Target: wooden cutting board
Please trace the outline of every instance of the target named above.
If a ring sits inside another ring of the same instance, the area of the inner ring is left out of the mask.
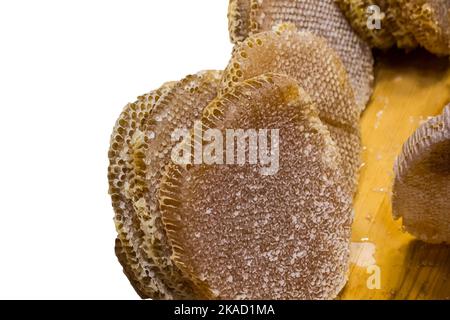
[[[393,176],[393,164],[403,144],[419,125],[430,116],[434,116],[440,113],[445,105],[450,102],[450,64],[448,59],[440,59],[421,51],[406,54],[398,51],[377,55],[375,91],[372,99],[361,120],[363,145],[362,164],[360,175],[359,190],[355,200],[355,220],[352,239],[352,260],[348,284],[341,294],[341,299],[450,299],[450,246],[426,244],[403,232],[401,226],[401,221],[394,221],[391,212],[391,195]]]

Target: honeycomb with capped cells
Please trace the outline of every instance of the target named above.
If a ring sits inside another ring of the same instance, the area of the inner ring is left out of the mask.
[[[395,175],[392,202],[394,219],[402,218],[403,225],[406,230],[421,240],[430,243],[450,243],[450,117],[450,105],[448,105],[440,115],[431,119],[425,123],[408,139],[396,161],[394,169]]]
[[[318,36],[325,38],[329,44],[338,54],[342,60],[350,78],[350,82],[353,88],[358,106],[363,110],[366,106],[372,94],[374,77],[374,62],[372,52],[370,47],[353,29],[337,5],[333,0],[251,0],[250,19],[250,34],[271,30],[275,26],[284,22],[293,24],[301,31],[309,31]]]
[[[280,24],[275,30],[252,35],[242,42],[235,45],[232,57],[224,72],[222,83],[225,91],[242,81],[264,73],[271,72],[289,75],[295,79],[299,84],[313,99],[318,109],[320,118],[330,131],[332,138],[336,141],[342,160],[342,166],[347,178],[344,183],[352,194],[355,190],[358,178],[358,173],[360,165],[360,151],[361,147],[359,121],[361,111],[356,105],[352,89],[344,66],[335,51],[328,46],[327,42],[309,32],[298,32],[293,24]]]
[[[261,175],[262,165],[182,165],[172,164],[167,167],[161,184],[160,199],[163,220],[170,243],[174,251],[173,259],[182,271],[198,283],[202,283],[204,292],[212,299],[334,299],[345,284],[347,278],[349,246],[352,218],[351,197],[341,186],[342,173],[338,164],[339,153],[326,127],[322,124],[312,99],[299,86],[296,80],[283,75],[266,74],[241,82],[212,102],[205,110],[202,117],[203,129],[215,128],[225,135],[225,131],[230,128],[243,129],[256,128],[279,129],[279,171],[274,175]]]

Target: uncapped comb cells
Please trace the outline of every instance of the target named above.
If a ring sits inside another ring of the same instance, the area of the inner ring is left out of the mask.
[[[446,0],[403,0],[399,1],[404,5],[402,7],[408,18],[408,27],[422,47],[433,53],[439,55],[450,55],[450,1]]]
[[[224,91],[242,81],[264,73],[271,72],[289,75],[295,79],[299,84],[313,99],[318,109],[321,120],[327,125],[332,137],[337,143],[343,162],[344,173],[347,179],[343,182],[353,194],[355,188],[360,164],[360,145],[359,118],[361,110],[357,108],[345,68],[335,51],[331,49],[323,39],[308,32],[298,32],[291,24],[281,24],[276,31],[269,31],[253,35],[243,42],[236,45],[231,59],[224,73],[223,82]]]
[[[385,19],[387,27],[396,40],[397,47],[404,49],[408,51],[413,49],[417,47],[418,43],[415,37],[408,26],[408,16],[404,9],[404,0],[384,0],[387,4],[385,9],[386,19]]]
[[[220,84],[222,73],[218,71],[203,71],[195,75],[191,75],[178,82],[168,94],[156,103],[150,116],[147,120],[145,130],[136,134],[136,157],[139,161],[137,166],[134,199],[137,214],[143,230],[142,236],[145,249],[156,262],[159,268],[161,278],[173,293],[174,298],[192,299],[205,298],[197,295],[197,291],[194,284],[183,276],[176,266],[172,262],[165,232],[162,226],[157,196],[163,169],[169,162],[172,148],[175,143],[172,136],[176,130],[182,130],[192,127],[195,120],[199,118],[203,109],[216,97]]]
[[[162,228],[158,209],[154,201],[155,185],[159,184],[160,170],[164,165],[165,157],[171,143],[171,129],[176,126],[189,126],[203,109],[216,95],[222,72],[214,71],[206,71],[188,77],[176,83],[172,83],[155,95],[140,97],[137,103],[129,105],[123,113],[113,135],[111,159],[113,164],[119,164],[118,171],[115,166],[110,166],[110,179],[114,185],[119,184],[121,188],[111,189],[120,239],[116,243],[116,252],[125,272],[138,293],[144,298],[165,299],[198,298],[190,281],[183,278],[179,271],[171,262],[165,240],[165,234]],[[130,276],[140,271],[141,265],[150,266],[144,269],[144,276],[137,274],[134,278]],[[113,175],[117,170],[120,179]]]
[[[202,121],[201,142],[210,155],[215,156],[225,151],[223,146],[209,149],[211,141],[219,141],[218,136],[231,137],[230,130],[242,130],[257,139],[259,148],[264,145],[272,150],[258,149],[262,158],[279,150],[278,168],[266,161],[253,162],[248,161],[240,165],[220,164],[220,156],[210,164],[185,165],[173,163],[167,167],[160,190],[160,201],[163,220],[172,249],[174,261],[185,274],[199,283],[212,299],[334,299],[345,284],[347,278],[349,246],[352,219],[351,198],[340,186],[341,173],[336,146],[327,129],[320,121],[312,101],[295,80],[283,75],[267,74],[240,83],[212,102],[204,111]],[[194,131],[188,144],[191,148],[200,134]],[[214,139],[205,138],[212,127],[216,129],[212,135]],[[237,159],[234,148],[230,148],[233,159]],[[246,153],[256,149],[248,146]]]
[[[337,3],[348,19],[351,24],[361,37],[368,41],[371,46],[384,49],[389,48],[392,44],[396,43],[399,48],[403,48],[409,50],[413,49],[420,45],[429,51],[438,55],[450,55],[450,1],[446,0],[337,0]],[[381,26],[380,30],[376,28],[370,29],[366,26],[369,18],[366,12],[369,5],[377,5],[382,16]]]
[[[331,47],[336,50],[343,62],[349,75],[351,84],[354,90],[357,103],[362,110],[366,107],[372,93],[374,77],[373,70],[373,58],[371,50],[368,44],[362,39],[357,34],[352,28],[341,11],[333,0],[251,0],[250,21],[251,23],[250,28],[252,34],[270,30],[275,26],[284,22],[293,24],[301,31],[309,31],[318,36],[325,38]]]
[[[408,26],[408,16],[399,0],[336,0],[337,4],[345,15],[352,26],[359,35],[368,42],[370,46],[382,49],[387,49],[395,45],[401,48],[408,50],[415,48],[418,44],[413,34]],[[377,27],[376,23],[380,24]]]
[[[242,41],[248,36],[250,27],[250,0],[230,0],[228,10],[228,17],[230,40],[235,43]]]
[[[116,253],[127,277],[141,297],[151,297],[162,298],[170,295],[166,287],[156,275],[157,269],[152,260],[148,259],[142,249],[139,236],[141,232],[134,207],[133,200],[129,193],[129,179],[133,176],[132,143],[131,138],[136,129],[148,116],[157,100],[164,96],[173,86],[173,82],[164,85],[159,89],[138,98],[136,102],[127,105],[119,117],[113,130],[108,157],[110,162],[108,170],[109,189],[115,214],[115,222],[118,235],[116,242]]]
[[[423,241],[434,243],[450,243],[450,118],[450,104],[440,116],[433,118],[421,126],[406,142],[401,153],[397,159],[395,166],[395,180],[393,190],[393,214],[396,219],[402,218],[404,229]]]
[[[155,284],[149,285],[143,285],[142,279],[139,275],[136,275],[135,271],[132,269],[133,263],[128,254],[126,249],[122,246],[122,241],[116,237],[114,249],[119,262],[123,268],[123,272],[126,276],[137,293],[142,299],[148,298],[150,296],[164,298],[160,291],[158,291],[155,289],[150,289],[147,287],[154,288]],[[146,279],[147,282],[156,282],[159,280],[153,279]]]
[[[386,0],[382,1],[378,0],[336,0],[336,2],[353,28],[361,38],[368,42],[371,47],[383,49],[387,49],[391,47],[395,44],[395,39],[386,24]],[[370,21],[371,17],[378,19],[378,21],[374,20]],[[370,10],[371,6],[376,6],[374,10]],[[375,23],[379,22],[379,28]],[[374,16],[379,13],[381,16]],[[375,11],[379,8],[379,12]]]

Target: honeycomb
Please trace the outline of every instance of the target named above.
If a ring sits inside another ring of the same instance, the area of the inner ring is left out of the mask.
[[[378,0],[336,0],[337,4],[344,14],[355,31],[372,47],[383,49],[387,49],[393,46],[397,42],[387,26],[386,8],[387,10],[386,0],[382,1]],[[373,5],[377,5],[385,16],[379,21],[381,28],[374,28],[372,29],[368,27],[368,21],[370,16],[368,12],[368,8]]]
[[[361,37],[365,39],[373,47],[383,49],[387,49],[394,45],[402,49],[410,50],[420,46],[437,55],[450,55],[450,2],[447,0],[336,0],[338,5],[344,13],[351,24]],[[381,30],[371,30],[366,27],[367,16],[364,12],[370,4],[378,5],[385,16],[382,22],[382,26]]]
[[[413,49],[417,47],[418,43],[414,35],[408,26],[409,22],[409,18],[407,13],[404,9],[405,7],[405,3],[410,0],[387,0],[386,12],[387,18],[387,27],[396,40],[397,47],[402,48],[408,51]]]
[[[233,43],[241,42],[247,37],[250,30],[250,22],[249,18],[250,12],[250,0],[230,0],[228,10],[228,16],[230,39]]]
[[[204,111],[202,116],[203,130],[215,128],[225,136],[227,129],[279,128],[279,172],[275,175],[262,175],[263,164],[223,165],[217,164],[185,165],[169,164],[162,179],[159,199],[163,223],[174,252],[172,258],[178,267],[201,287],[202,293],[212,299],[328,299],[335,298],[346,282],[352,217],[351,196],[341,186],[342,172],[339,166],[339,154],[328,130],[322,123],[312,98],[299,86],[296,80],[284,75],[266,74],[241,82],[211,102]],[[188,146],[193,147],[192,139]]]
[[[408,23],[410,30],[414,35],[419,44],[426,49],[431,52],[438,55],[450,55],[450,2],[447,0],[412,0],[406,1],[402,0],[403,7],[409,18]]]
[[[404,228],[419,239],[431,243],[450,243],[450,206],[449,202],[450,196],[450,105],[444,109],[443,114],[431,119],[420,127],[408,140],[404,145],[402,152],[397,159],[394,170],[395,176],[392,200],[394,219],[402,218]]]
[[[374,77],[373,72],[373,57],[369,46],[364,40],[359,37],[348,22],[343,14],[333,0],[251,0],[250,19],[250,35],[264,31],[270,31],[275,26],[281,23],[291,23],[295,25],[299,31],[309,31],[318,36],[325,38],[330,46],[336,51],[342,60],[350,78],[350,82],[354,90],[356,101],[362,111],[366,106],[372,93]]]
[[[159,89],[138,98],[136,102],[128,104],[120,115],[113,130],[108,156],[109,160],[108,175],[110,193],[115,214],[114,220],[118,234],[118,238],[116,242],[116,253],[123,267],[125,273],[141,297],[155,297],[160,298],[168,296],[167,288],[156,275],[158,269],[153,261],[149,259],[143,249],[143,244],[140,238],[141,230],[134,206],[133,200],[128,191],[129,187],[129,181],[134,178],[133,163],[132,136],[138,128],[144,125],[157,101],[171,90],[174,84],[169,83],[164,85]]]
[[[225,91],[242,81],[264,73],[271,72],[288,75],[295,79],[299,84],[313,99],[319,112],[320,119],[328,128],[339,149],[342,159],[342,167],[347,178],[345,183],[352,194],[355,190],[360,164],[360,151],[361,147],[360,138],[359,119],[361,110],[356,105],[352,89],[344,66],[335,51],[328,46],[326,41],[308,32],[298,32],[293,24],[280,24],[275,31],[268,31],[250,36],[243,42],[236,45],[231,59],[224,73],[222,83]]]
[[[191,126],[196,116],[198,116],[209,101],[215,98],[220,84],[221,72],[215,71],[205,71],[188,77],[176,83],[168,83],[158,90],[138,98],[136,102],[127,105],[118,120],[112,134],[109,155],[110,164],[108,169],[109,189],[115,214],[115,223],[119,236],[116,242],[116,253],[123,267],[125,273],[142,298],[169,299],[193,298],[192,282],[183,278],[179,271],[172,263],[170,257],[171,252],[166,243],[165,232],[161,225],[155,190],[162,170],[167,160],[167,152],[172,146],[170,133],[174,126]],[[154,148],[156,140],[159,147]]]

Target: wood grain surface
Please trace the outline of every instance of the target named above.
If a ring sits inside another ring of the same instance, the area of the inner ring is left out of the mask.
[[[353,243],[351,269],[348,283],[341,294],[341,299],[450,299],[450,246],[425,244],[401,230],[401,221],[393,221],[391,210],[391,195],[393,176],[393,164],[404,143],[419,125],[429,117],[439,114],[445,105],[450,102],[450,67],[449,60],[445,58],[438,58],[421,51],[417,51],[407,54],[397,51],[377,54],[375,91],[370,104],[361,117],[363,148],[359,190],[355,200],[355,220],[352,239]],[[377,283],[378,270],[380,283]]]

